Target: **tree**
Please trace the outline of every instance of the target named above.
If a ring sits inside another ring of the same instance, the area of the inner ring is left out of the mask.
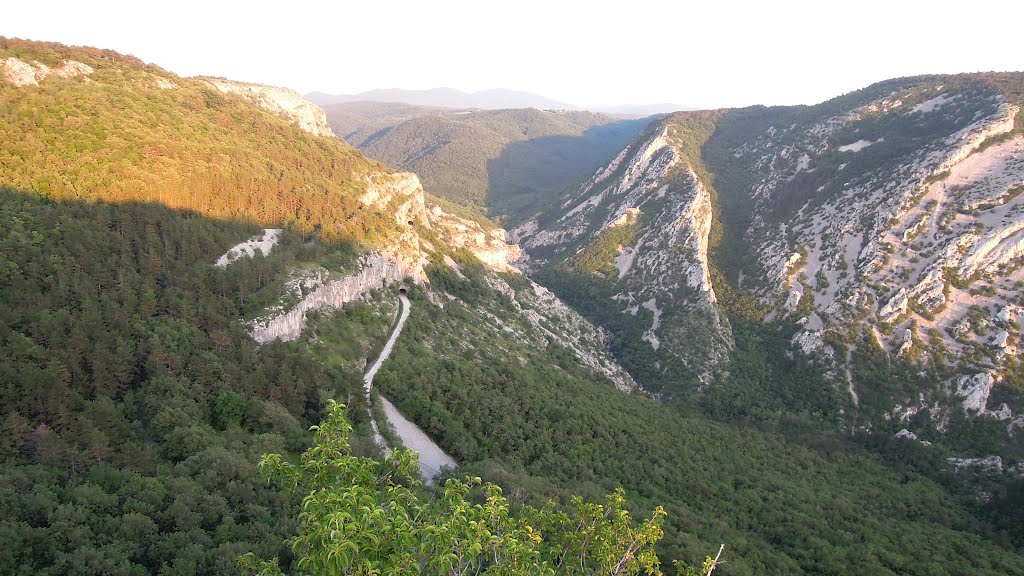
[[[661,575],[659,561],[652,548],[660,538],[665,511],[659,507],[649,519],[636,526],[624,509],[625,497],[621,489],[608,497],[607,504],[586,503],[575,497],[569,510],[561,511],[553,503],[540,509],[527,507],[517,516],[512,514],[499,486],[473,478],[447,481],[438,498],[422,502],[418,495],[417,454],[410,450],[390,454],[384,463],[351,455],[348,439],[351,428],[344,416],[344,407],[332,401],[328,403],[326,420],[313,428],[316,440],[297,465],[287,462],[278,454],[265,455],[259,466],[266,478],[292,494],[303,494],[298,535],[290,540],[299,572],[315,574],[450,574],[551,575],[560,574]],[[267,562],[248,554],[240,558],[240,566],[254,574],[282,574],[276,560]]]

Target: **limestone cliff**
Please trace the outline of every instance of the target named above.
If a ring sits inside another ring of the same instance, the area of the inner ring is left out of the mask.
[[[95,71],[91,66],[74,60],[67,60],[59,67],[53,68],[36,61],[29,62],[12,56],[0,61],[0,77],[18,87],[31,86],[37,85],[51,75],[62,78],[87,77]]]
[[[405,230],[397,239],[362,256],[351,273],[318,269],[298,271],[286,286],[288,294],[299,302],[287,308],[278,306],[250,323],[250,335],[259,343],[294,340],[300,336],[310,311],[332,311],[375,290],[407,282],[424,286],[430,301],[441,307],[447,295],[430,289],[425,267],[432,262],[449,265],[460,275],[458,265],[448,257],[439,258],[438,254],[455,249],[463,249],[474,255],[489,271],[485,277],[486,286],[496,294],[504,296],[515,311],[516,320],[502,319],[484,306],[473,309],[483,323],[492,323],[495,330],[529,345],[542,348],[554,344],[567,348],[586,366],[624,390],[635,389],[635,382],[607,353],[604,334],[545,289],[524,279],[530,289],[517,290],[495,272],[519,275],[513,264],[519,255],[519,248],[504,241],[507,233],[500,228],[486,229],[479,223],[447,213],[426,196],[415,173],[379,173],[371,177],[360,200],[366,207],[392,215],[396,223]],[[263,234],[239,243],[218,260],[216,265],[222,267],[259,252],[267,254],[276,244],[280,230],[267,229]]]
[[[890,416],[905,420],[926,407],[941,421],[947,397],[962,404],[964,411],[1015,421],[1024,407],[988,406],[989,393],[1016,360],[1019,331],[1016,318],[1024,284],[1024,137],[1021,129],[1019,96],[999,88],[1000,83],[948,77],[896,80],[805,111],[763,111],[758,118],[764,123],[742,134],[738,127],[718,141],[718,166],[751,174],[747,188],[726,191],[750,199],[750,227],[731,231],[747,246],[741,274],[745,284],[773,308],[770,319],[789,316],[803,325],[793,340],[795,348],[815,358],[840,380],[854,371],[849,358],[837,357],[824,338],[829,333],[848,341],[855,352],[863,332],[895,358],[953,376],[946,383],[892,401]],[[850,395],[856,409],[858,394],[850,378]]]
[[[206,83],[220,92],[239,95],[257,104],[261,107],[273,113],[278,114],[294,122],[302,129],[312,134],[327,137],[335,137],[324,112],[320,107],[306,100],[292,89],[233,81],[220,78],[202,78]]]
[[[390,251],[369,253],[360,259],[358,272],[338,280],[325,282],[316,287],[293,308],[283,313],[258,319],[252,323],[250,332],[254,340],[260,343],[266,343],[278,339],[285,341],[293,340],[299,337],[305,325],[307,313],[316,310],[330,310],[339,308],[346,303],[353,301],[374,289],[384,288],[390,284],[402,282],[409,278],[422,280],[422,270],[418,261]]]
[[[715,291],[711,283],[708,248],[713,213],[711,196],[665,125],[656,125],[561,202],[556,215],[542,215],[511,230],[511,237],[523,243],[528,255],[527,265],[532,269],[563,266],[580,271],[575,262],[605,257],[610,261],[587,265],[586,272],[614,286],[611,305],[618,306],[622,313],[637,317],[642,311],[651,317],[642,338],[653,350],[681,360],[705,384],[713,380],[713,373],[726,359],[733,344],[728,322],[717,308]],[[601,246],[618,237],[632,237],[614,247],[610,254]]]

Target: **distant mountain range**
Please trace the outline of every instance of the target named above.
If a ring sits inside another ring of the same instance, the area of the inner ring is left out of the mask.
[[[695,109],[689,106],[667,103],[636,105],[594,105],[582,106],[566,103],[528,92],[504,89],[490,89],[469,93],[450,88],[435,88],[426,90],[378,89],[351,95],[333,95],[320,92],[312,92],[305,95],[307,99],[322,106],[359,101],[388,102],[397,102],[421,106],[432,106],[450,108],[509,109],[528,108],[536,108],[542,110],[586,110],[620,115],[641,116]]]

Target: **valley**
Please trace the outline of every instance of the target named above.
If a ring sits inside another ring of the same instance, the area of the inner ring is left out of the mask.
[[[379,567],[400,565],[412,549],[466,550],[481,571],[500,567],[472,545],[493,546],[496,538],[556,573],[576,573],[562,561],[580,533],[565,526],[583,509],[632,573],[693,574],[724,543],[726,561],[715,574],[1024,574],[1024,444],[1024,385],[1018,358],[1024,165],[1024,74],[901,77],[813,105],[694,111],[630,120],[582,111],[437,109],[398,103],[340,103],[321,109],[290,90],[211,77],[186,78],[114,51],[3,38],[0,47],[0,529],[10,544],[0,556],[3,574],[237,574],[239,559],[259,573],[304,573],[315,559]],[[438,522],[408,541],[418,511]],[[417,450],[422,485],[414,476],[404,447]],[[492,515],[471,529],[456,523],[484,512]],[[338,523],[323,539],[315,519]]]

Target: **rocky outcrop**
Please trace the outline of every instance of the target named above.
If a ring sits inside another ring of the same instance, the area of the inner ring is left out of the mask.
[[[289,311],[276,315],[257,319],[251,323],[250,335],[259,343],[266,343],[278,339],[285,341],[293,340],[299,337],[305,325],[308,312],[316,310],[328,311],[339,308],[346,303],[351,302],[373,290],[386,287],[390,284],[411,280],[415,282],[422,282],[424,278],[423,270],[418,258],[412,258],[391,252],[383,251],[367,254],[360,259],[358,272],[338,280],[326,282],[316,288]]]
[[[793,338],[794,347],[821,357],[831,357],[821,335],[830,332],[853,334],[853,347],[867,331],[887,334],[877,341],[887,352],[906,361],[926,363],[941,356],[950,367],[969,357],[964,374],[950,386],[970,414],[1002,417],[1002,407],[989,410],[985,403],[1002,365],[1016,353],[1017,325],[994,317],[1024,293],[1024,137],[1014,134],[1019,108],[1000,95],[925,83],[884,95],[849,111],[841,111],[819,121],[774,126],[731,150],[738,162],[759,174],[750,193],[755,204],[751,226],[744,232],[745,242],[755,247],[743,272],[765,303],[776,307],[772,319],[809,306],[825,325],[805,328]],[[814,188],[791,215],[779,216],[776,209],[809,173],[813,173]],[[930,135],[909,146],[906,131],[890,127],[914,125]],[[927,392],[929,406],[947,395],[941,383]],[[854,160],[872,154],[871,162]]]
[[[545,346],[555,343],[568,349],[579,359],[582,364],[607,378],[618,388],[624,391],[637,389],[636,382],[607,352],[603,336],[599,330],[559,299],[549,290],[531,281],[528,289],[516,291],[500,278],[490,277],[488,282],[493,289],[506,295],[520,314],[524,317],[541,340],[536,343]],[[527,342],[530,337],[522,335]]]
[[[1000,456],[989,456],[984,458],[957,458],[953,457],[947,458],[947,462],[953,467],[954,471],[959,472],[966,469],[978,469],[987,473],[1002,474],[1004,471],[1004,462]]]
[[[374,290],[408,280],[420,284],[428,282],[424,269],[436,248],[421,240],[417,225],[429,229],[450,248],[464,248],[494,271],[519,273],[512,264],[518,256],[519,247],[503,242],[507,232],[498,228],[485,232],[481,224],[446,213],[438,206],[430,207],[418,177],[411,173],[379,173],[368,178],[365,191],[359,199],[364,205],[393,215],[400,229],[405,229],[387,248],[364,255],[357,264],[357,271],[338,280],[328,281],[329,271],[318,270],[294,280],[290,294],[301,296],[299,303],[291,309],[269,311],[267,315],[252,322],[250,333],[257,342],[264,343],[279,339],[287,341],[298,338],[305,324],[307,313],[314,310],[334,310]],[[253,254],[258,249],[266,255],[276,242],[280,231],[266,230],[263,236],[251,239],[234,247],[217,262],[217,266],[224,266],[240,257]]]
[[[519,273],[514,264],[522,255],[518,245],[505,243],[506,232],[500,228],[487,231],[478,223],[445,213],[437,207],[433,207],[432,222],[440,231],[450,247],[466,249],[492,270]]]
[[[215,266],[220,267],[225,267],[229,264],[241,258],[253,257],[258,250],[264,256],[268,255],[279,240],[282,229],[264,229],[262,234],[246,241],[238,244],[231,248],[215,262]]]
[[[545,223],[535,218],[510,231],[513,238],[521,242],[527,254],[527,267],[533,269],[567,261],[627,223],[635,228],[634,240],[628,245],[620,245],[606,266],[615,268],[614,274],[601,273],[617,292],[608,306],[622,306],[633,316],[647,312],[652,321],[641,336],[653,349],[696,369],[703,383],[711,382],[715,368],[725,361],[732,346],[731,328],[716,307],[717,298],[711,281],[708,246],[713,210],[711,194],[682,153],[682,145],[670,133],[668,125],[656,125],[559,203],[558,211],[544,216]]]
[[[335,137],[324,112],[320,107],[306,100],[295,91],[291,89],[239,82],[218,78],[202,78],[205,82],[215,89],[223,93],[239,95],[255,103],[266,110],[279,115],[297,124],[301,129],[318,136]]]
[[[65,61],[59,68],[51,68],[39,62],[27,62],[12,56],[0,61],[1,77],[19,87],[30,86],[35,86],[51,75],[63,78],[68,78],[91,75],[95,70],[90,66],[80,62],[72,60]]]

